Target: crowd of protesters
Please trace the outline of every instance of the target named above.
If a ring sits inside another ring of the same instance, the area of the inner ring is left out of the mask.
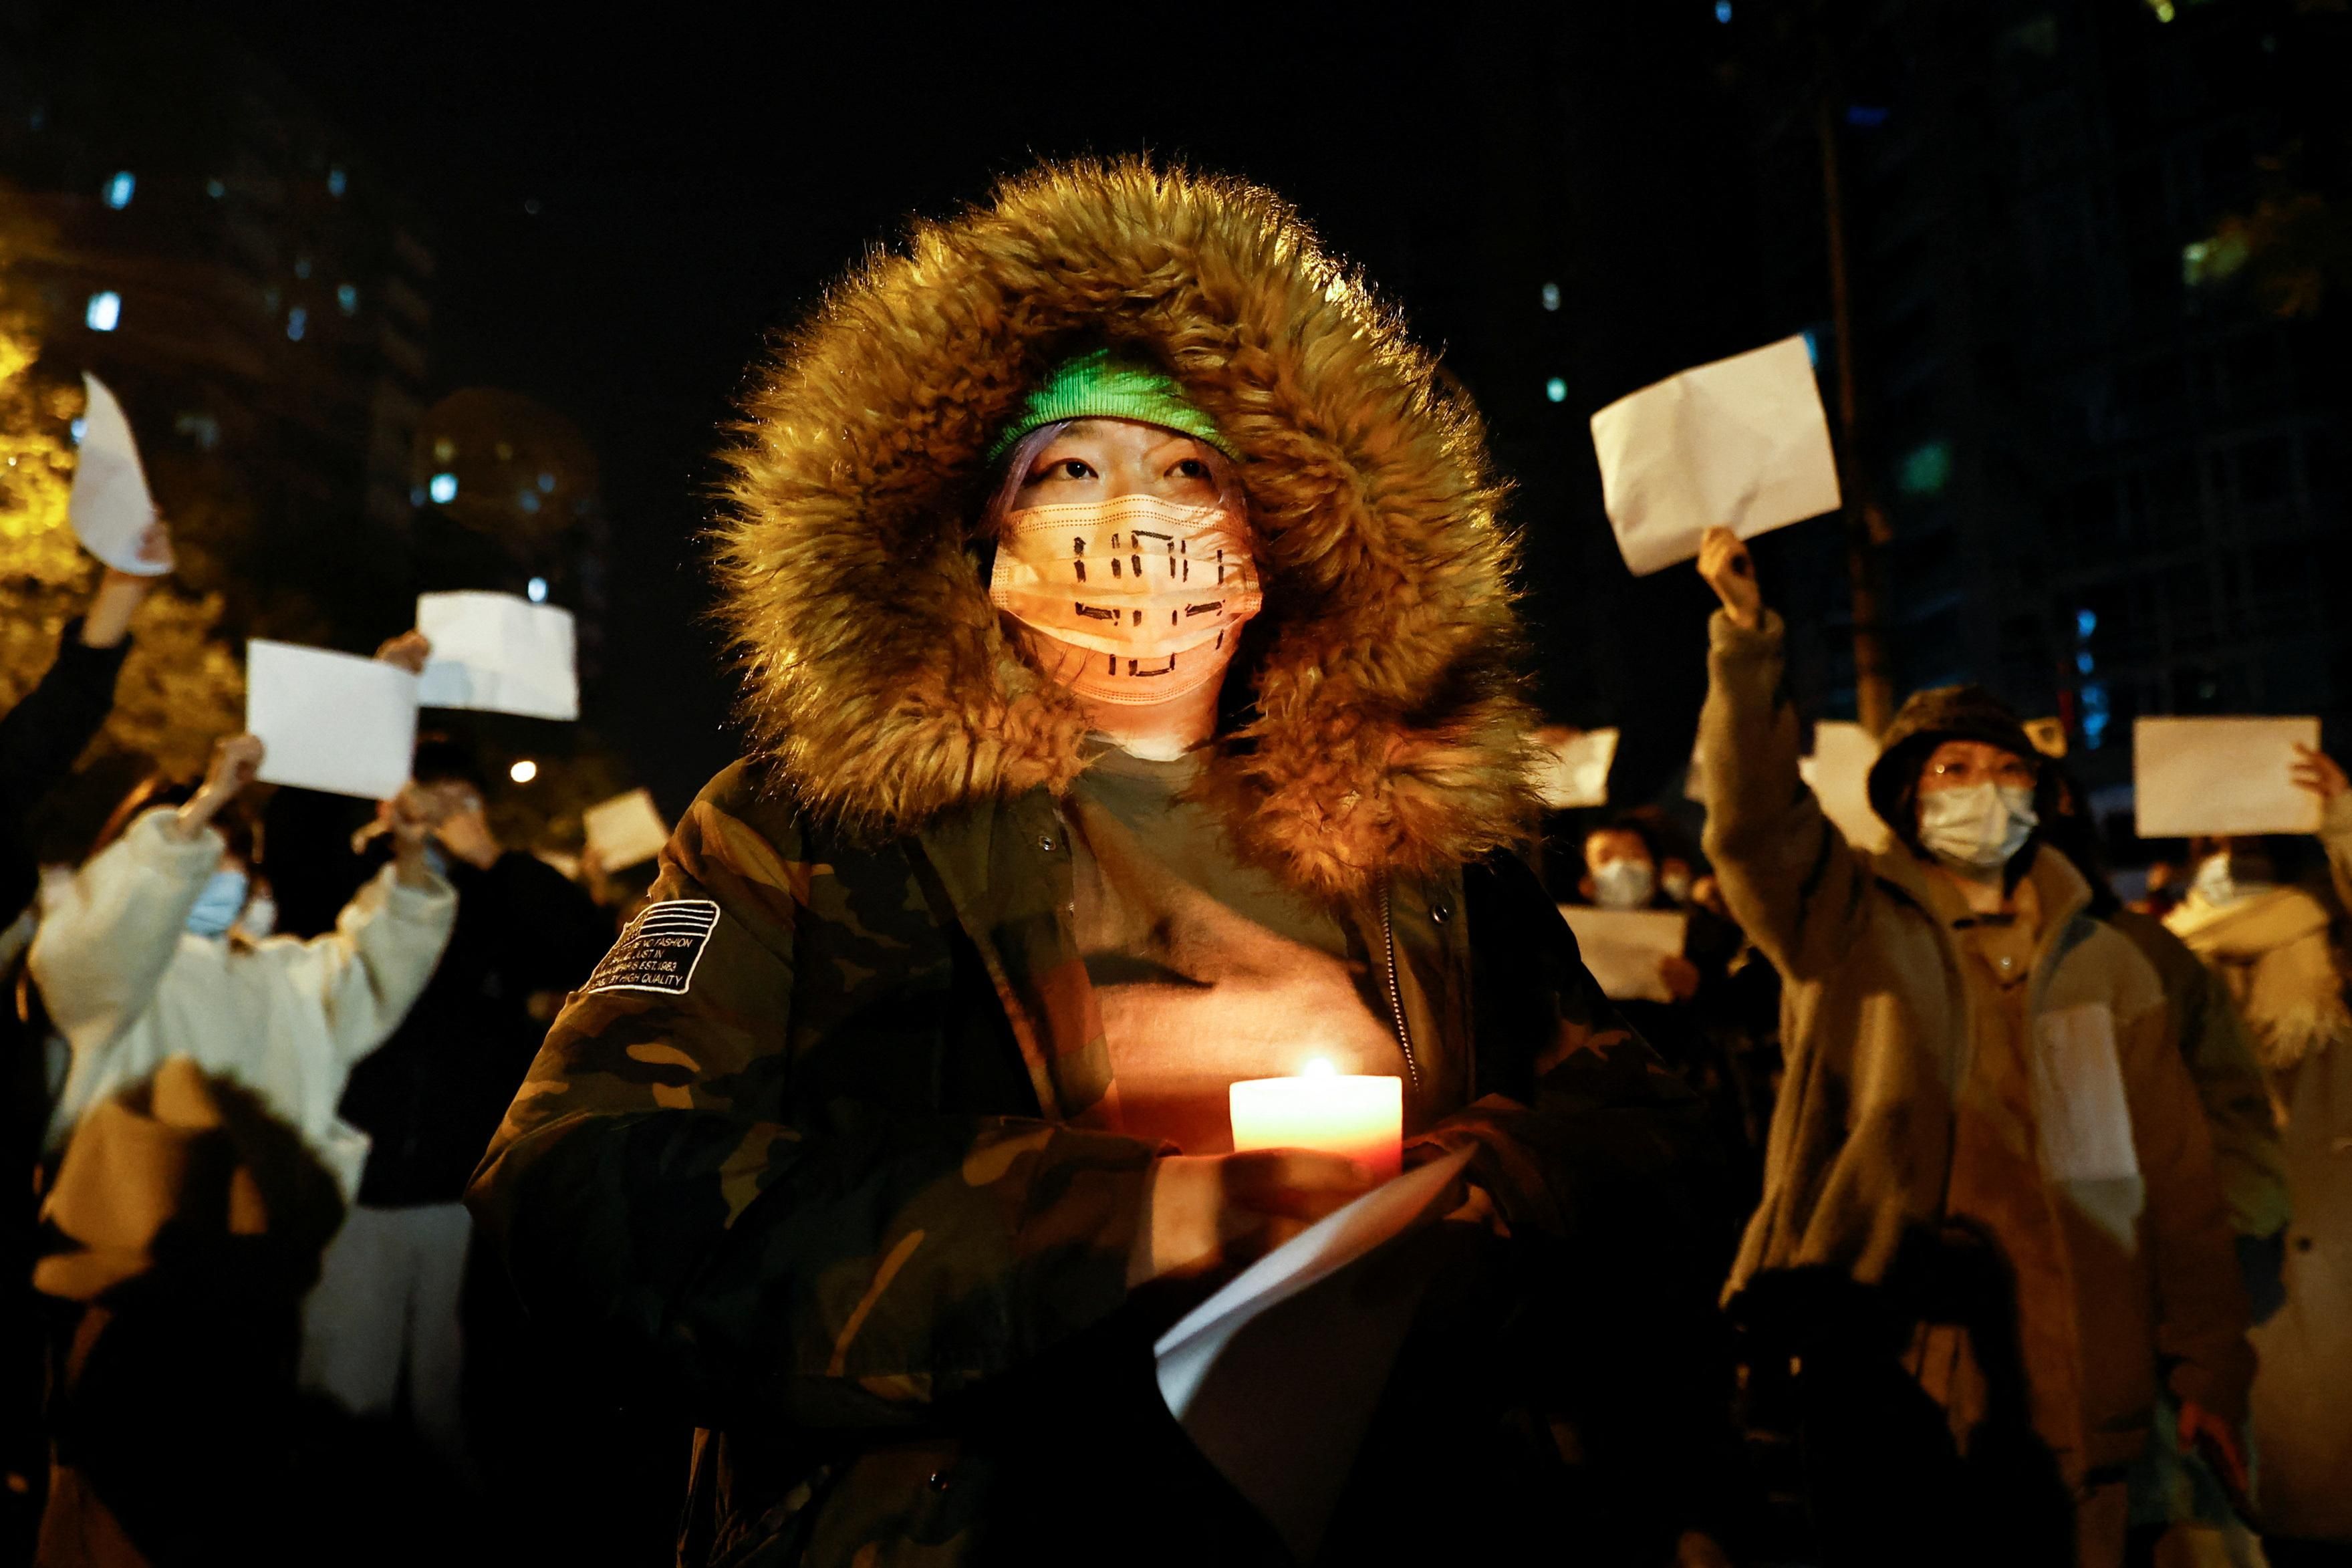
[[[1086,275],[1025,280],[1073,321],[1148,287],[1177,199],[1195,258],[1288,321],[1278,363],[1355,435],[1302,469],[1300,425],[1174,342],[1235,307],[1180,291],[1150,331],[1044,357],[1001,312],[955,343],[1026,392],[887,475],[851,470],[832,442],[896,439],[889,367],[927,363],[919,302],[990,298],[1001,235],[945,227],[919,270],[877,263],[761,392],[728,559],[788,785],[748,763],[719,779],[666,852],[652,910],[709,910],[676,985],[591,984],[621,924],[574,877],[490,829],[490,782],[462,742],[424,739],[408,784],[354,840],[269,831],[255,737],[224,738],[201,784],[141,783],[74,866],[38,866],[25,825],[103,721],[143,580],[110,571],[39,685],[0,721],[0,892],[13,1182],[0,1329],[5,1564],[651,1559],[625,1530],[582,1531],[633,1484],[687,1499],[683,1563],[1476,1561],[1820,1564],[2352,1564],[2352,784],[2316,751],[2294,776],[2323,804],[2316,840],[2203,840],[2126,904],[2080,786],[1985,689],[1919,691],[1895,715],[1867,782],[1885,847],[1851,844],[1803,783],[1779,620],[1738,539],[1714,530],[1696,567],[1715,591],[1692,821],[1655,806],[1578,824],[1532,871],[1492,826],[1525,766],[1507,670],[1466,649],[1513,646],[1471,435],[1399,387],[1417,363],[1387,322],[1258,234],[1286,220],[1249,195],[1098,172],[1044,176],[995,217],[1053,255],[1119,208]],[[1468,1153],[1412,1323],[1318,1550],[1273,1533],[1169,1421],[1149,1372],[1151,1338],[1215,1282],[1370,1185],[1345,1157],[1220,1145],[1223,1090],[1308,1033],[1357,1069],[1405,1079],[1407,1163]],[[1144,623],[1143,539],[1213,570],[1216,635],[1113,647],[1023,584],[1065,569]],[[1557,903],[1683,917],[1644,998],[1610,998],[1580,964]],[[891,507],[939,531],[925,571],[827,577]],[[1322,509],[1341,548],[1305,563],[1252,524]],[[1049,523],[1102,546],[1048,562],[1030,540]],[[1275,572],[1319,573],[1318,597],[1258,592]],[[1252,716],[1219,693],[1229,663],[1256,682]],[[378,654],[413,670],[430,650],[410,632]],[[986,436],[984,500],[960,467]]]

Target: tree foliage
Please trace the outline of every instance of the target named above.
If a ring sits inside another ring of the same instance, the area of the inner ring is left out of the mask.
[[[75,457],[68,430],[83,400],[79,386],[47,384],[36,370],[39,341],[37,320],[9,286],[10,234],[0,226],[0,710],[20,700],[52,662],[67,625],[89,600],[102,568],[79,547],[67,518]],[[117,690],[116,705],[93,748],[142,755],[178,779],[199,774],[215,739],[242,727],[243,677],[237,658],[216,636],[223,607],[219,594],[190,595],[167,581],[148,595],[132,622],[133,646]]]

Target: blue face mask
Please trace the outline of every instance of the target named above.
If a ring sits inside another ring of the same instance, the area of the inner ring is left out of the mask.
[[[248,891],[248,874],[241,869],[216,869],[205,882],[186,919],[186,930],[204,938],[221,938],[233,927],[246,904]]]

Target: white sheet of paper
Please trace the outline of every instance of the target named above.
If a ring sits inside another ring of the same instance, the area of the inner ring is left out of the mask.
[[[1154,1345],[1158,1385],[1169,1410],[1223,1475],[1272,1521],[1302,1561],[1313,1558],[1420,1298],[1412,1282],[1367,1280],[1368,1289],[1317,1296],[1311,1313],[1274,1311],[1440,1215],[1436,1207],[1473,1152],[1465,1148],[1389,1181],[1262,1258],[1165,1332]]]
[[[1630,395],[1595,413],[1590,420],[1602,479],[1605,508],[1628,568],[1639,576],[1695,558],[1706,528],[1726,525],[1744,539],[1839,509],[1841,494],[1824,413],[1806,342],[1798,335],[1748,353],[1694,368]]]
[[[1536,741],[1545,755],[1536,779],[1538,796],[1546,807],[1555,810],[1602,805],[1608,802],[1608,781],[1621,734],[1617,729],[1612,728],[1575,733],[1549,729],[1537,732]]]
[[[416,733],[418,678],[379,659],[256,638],[247,644],[247,729],[261,739],[268,750],[257,777],[264,782],[378,800],[394,796],[410,778]]]
[[[169,573],[174,564],[167,533],[156,525],[158,513],[146,482],[131,429],[118,400],[100,380],[85,372],[86,405],[79,456],[68,500],[68,521],[85,548],[106,565],[134,575],[153,576]]]
[[[432,655],[424,670],[421,701],[424,706],[505,712],[561,721],[577,720],[579,708],[573,617],[569,611],[501,593],[465,591],[420,595],[417,604],[417,626],[432,643]]]
[[[1800,760],[1800,777],[1812,790],[1823,811],[1853,847],[1872,853],[1885,848],[1892,834],[1867,800],[1867,776],[1879,753],[1878,742],[1860,724],[1826,720],[1816,723],[1813,754]]]
[[[2315,833],[2321,824],[2319,797],[2294,785],[2290,776],[2297,743],[2317,749],[2321,726],[2315,717],[2231,717],[2227,718],[2140,718],[2134,725],[2136,830],[2141,837]]]
[[[1670,1002],[1673,998],[1658,971],[1661,959],[1684,953],[1688,917],[1680,911],[1639,910],[1619,910],[1580,905],[1560,905],[1560,911],[1576,936],[1583,962],[1606,996],[1613,1000]]]
[[[648,790],[640,787],[587,808],[583,815],[587,847],[596,853],[604,870],[619,870],[655,858],[668,841],[669,833]]]

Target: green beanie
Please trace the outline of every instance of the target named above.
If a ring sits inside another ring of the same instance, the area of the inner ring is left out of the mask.
[[[1157,367],[1131,357],[1116,358],[1107,346],[1084,353],[1061,363],[1030,395],[987,450],[986,460],[994,462],[1026,436],[1045,426],[1065,421],[1097,417],[1120,418],[1160,426],[1190,436],[1238,460],[1238,455],[1206,414],[1192,404],[1173,379]]]

